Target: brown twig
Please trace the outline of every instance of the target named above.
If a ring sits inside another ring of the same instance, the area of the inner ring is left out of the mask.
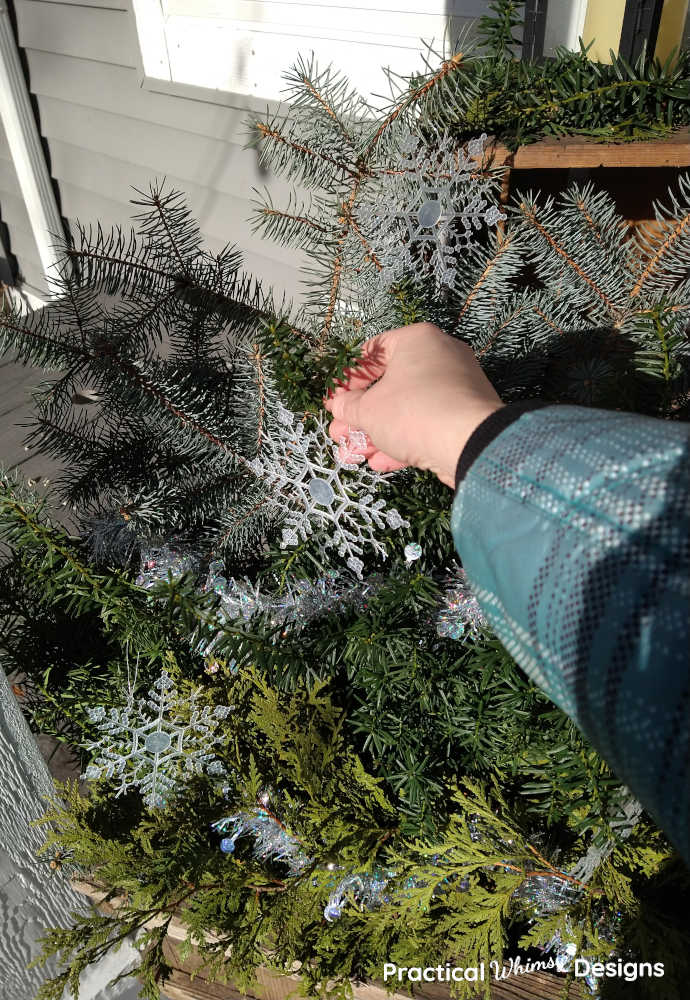
[[[641,290],[643,284],[658,264],[661,259],[690,224],[690,212],[683,219],[677,220],[666,238],[657,251],[652,257],[638,279],[630,294],[631,298],[636,297]]]

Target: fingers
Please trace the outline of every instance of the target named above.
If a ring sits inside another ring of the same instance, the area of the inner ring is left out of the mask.
[[[347,437],[351,425],[343,421],[334,419],[329,425],[328,432],[333,441],[339,442],[341,438]]]
[[[378,451],[368,458],[368,463],[371,469],[380,473],[385,473],[397,471],[406,467],[405,463],[394,459],[382,452]]]
[[[357,453],[363,455],[372,470],[382,473],[394,472],[406,468],[406,464],[392,458],[379,450],[373,445],[363,450],[357,449]],[[351,425],[340,420],[333,420],[328,429],[330,437],[335,441],[339,441],[343,438],[347,438]]]
[[[346,425],[350,425],[354,427],[360,427],[359,414],[361,400],[364,395],[365,390],[343,389],[337,389],[332,397],[325,401],[325,408],[330,411],[334,418]]]

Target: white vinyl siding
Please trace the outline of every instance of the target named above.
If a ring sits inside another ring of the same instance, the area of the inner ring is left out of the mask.
[[[135,0],[146,73],[160,77],[159,71],[148,69],[146,46],[150,38],[153,61],[159,65],[163,62],[162,27],[168,59],[167,80],[278,100],[283,85],[279,74],[298,52],[314,52],[320,64],[332,63],[346,71],[353,84],[366,94],[386,92],[387,83],[382,66],[403,74],[424,69],[420,53],[420,39],[433,43],[440,52],[445,35],[452,37],[488,10],[484,0],[428,0],[427,4],[414,0],[374,0],[373,4],[359,0],[347,5],[340,0],[294,3],[283,0],[161,0]],[[163,8],[156,27],[152,21],[153,10]]]

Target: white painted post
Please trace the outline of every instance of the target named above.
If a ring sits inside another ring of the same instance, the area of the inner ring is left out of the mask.
[[[63,228],[46,163],[7,8],[0,0],[0,114],[42,265],[48,282],[57,276],[56,267],[58,256],[53,246],[55,238],[63,236]]]
[[[36,742],[23,716],[0,664],[0,1000],[31,1000],[44,980],[56,973],[52,961],[44,967],[27,970],[26,965],[42,951],[37,941],[50,927],[68,927],[71,912],[88,912],[91,908],[83,896],[73,890],[67,877],[60,871],[53,871],[35,853],[45,839],[43,828],[30,825],[47,811],[46,797],[55,796],[54,784]],[[80,1000],[134,1000],[140,992],[137,980],[126,979],[110,989],[106,984],[126,968],[131,969],[139,961],[139,953],[127,942],[116,954],[107,954],[98,965],[86,969],[80,980]]]

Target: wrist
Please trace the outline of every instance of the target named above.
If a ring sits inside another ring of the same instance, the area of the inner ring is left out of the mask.
[[[452,425],[452,432],[448,439],[448,443],[444,453],[444,458],[440,470],[437,474],[439,479],[452,489],[456,489],[456,475],[460,458],[465,454],[471,442],[478,441],[478,431],[497,412],[505,408],[505,404],[499,398],[494,402],[490,402],[474,408],[470,416],[465,408],[458,423]]]
[[[473,432],[465,443],[458,457],[453,486],[457,489],[467,474],[470,468],[483,451],[513,422],[517,420],[525,413],[550,405],[548,401],[537,399],[530,399],[497,406],[494,411],[476,426]]]

